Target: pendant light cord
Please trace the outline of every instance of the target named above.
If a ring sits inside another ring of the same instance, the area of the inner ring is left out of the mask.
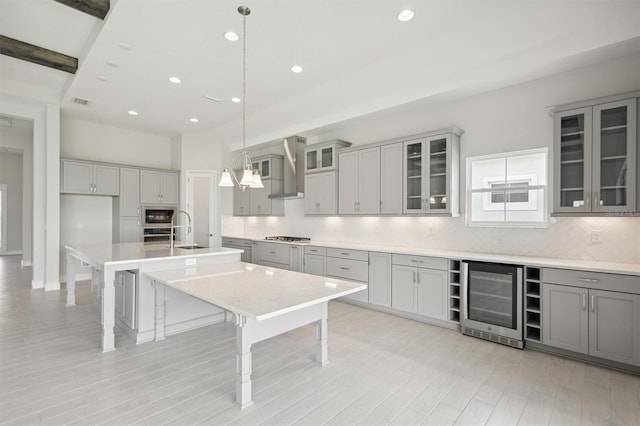
[[[246,155],[246,16],[248,13],[239,12],[243,15],[243,55],[242,66],[243,70],[242,77],[242,129],[243,149]],[[248,161],[248,157],[245,155],[245,161]],[[245,169],[247,166],[245,164]]]

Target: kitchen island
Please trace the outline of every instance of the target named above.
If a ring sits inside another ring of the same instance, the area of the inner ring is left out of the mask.
[[[134,271],[138,277],[135,295],[136,316],[135,320],[136,326],[132,333],[137,343],[153,340],[154,335],[155,311],[154,290],[145,273],[153,271],[235,262],[239,262],[242,250],[216,247],[210,248],[191,248],[171,247],[167,244],[147,245],[140,243],[122,243],[79,246],[66,246],[67,268],[67,306],[75,306],[76,259],[92,267],[93,280],[101,306],[101,323],[102,327],[101,346],[103,352],[115,350],[115,339],[114,328],[116,324],[115,308],[116,296],[115,286],[116,274],[120,271]],[[173,333],[224,320],[224,311],[206,303],[197,301],[179,292],[167,295],[169,315]]]
[[[166,310],[166,290],[173,289],[221,308],[233,314],[236,327],[237,368],[236,389],[236,401],[242,409],[252,404],[251,375],[251,348],[253,344],[311,323],[316,323],[316,362],[323,367],[328,361],[327,328],[328,304],[329,300],[365,290],[367,285],[337,279],[321,277],[241,262],[145,273],[153,281],[156,292],[156,340],[164,339],[165,326],[164,317]]]

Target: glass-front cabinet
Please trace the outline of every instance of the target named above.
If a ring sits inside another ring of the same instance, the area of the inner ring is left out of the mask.
[[[458,189],[459,135],[451,133],[431,136],[404,142],[404,192],[403,213],[441,214],[452,215],[458,215]]]
[[[555,113],[554,126],[555,142],[554,151],[555,163],[554,172],[555,176],[554,213],[588,213],[629,212],[636,210],[636,98]]]
[[[336,161],[337,159],[336,150],[341,148],[350,146],[351,143],[339,140],[335,140],[329,143],[323,143],[316,146],[308,146],[305,150],[305,172],[317,172],[333,170],[336,168]]]

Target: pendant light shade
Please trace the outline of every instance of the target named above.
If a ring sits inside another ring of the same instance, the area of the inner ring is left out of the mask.
[[[250,168],[248,169],[244,169],[242,178],[239,184],[242,186],[246,186],[251,187],[254,182],[252,170]]]
[[[253,170],[253,184],[249,187],[254,188],[264,188],[264,186],[261,180],[261,177],[258,171],[259,170]]]
[[[234,183],[232,179],[230,170],[226,167],[222,173],[222,174],[218,185],[222,187],[233,187]]]

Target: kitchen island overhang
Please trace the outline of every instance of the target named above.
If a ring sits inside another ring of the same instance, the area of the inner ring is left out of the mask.
[[[236,345],[237,351],[236,402],[243,409],[252,404],[251,367],[251,345],[275,336],[312,323],[316,323],[316,361],[321,367],[328,362],[328,301],[366,289],[366,285],[342,280],[317,276],[240,262],[146,273],[155,288],[156,341],[165,339],[165,294],[167,289],[177,290],[223,309],[231,313],[236,327]]]
[[[237,262],[243,250],[217,247],[196,249],[172,248],[167,245],[145,245],[141,243],[120,243],[77,246],[66,246],[67,276],[67,306],[75,306],[75,281],[77,260],[89,265],[92,269],[93,283],[96,287],[101,308],[101,347],[103,352],[115,350],[115,285],[116,273],[120,271],[137,271],[139,279],[136,300],[137,305],[135,339],[137,343],[153,340],[155,331],[155,305],[154,290],[149,279],[145,277],[145,272]],[[174,300],[172,312],[175,318],[172,332],[178,332],[224,320],[224,311],[203,302],[196,304],[184,301],[189,297],[179,293],[173,295]],[[181,308],[182,301],[189,305]]]

